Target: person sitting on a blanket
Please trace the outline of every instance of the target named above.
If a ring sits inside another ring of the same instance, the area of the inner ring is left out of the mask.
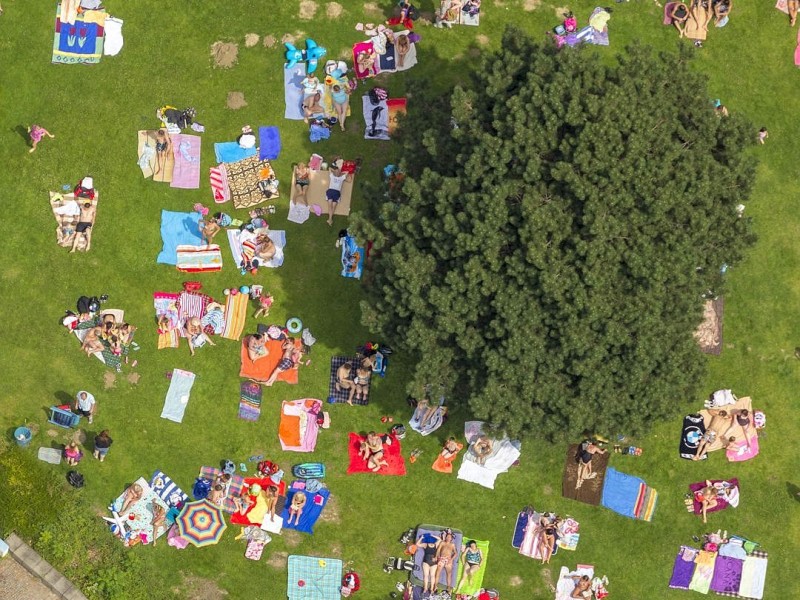
[[[85,241],[84,251],[89,251],[91,246],[91,234],[96,211],[95,205],[90,202],[86,202],[81,206],[79,220],[75,229],[76,233],[70,253],[74,253],[77,249],[79,242]]]
[[[344,363],[337,369],[335,387],[336,391],[347,390],[351,392],[347,403],[352,405],[351,399],[355,389],[355,385],[351,377],[352,367],[352,363],[348,361]]]
[[[263,263],[269,262],[275,255],[277,251],[277,248],[275,244],[269,236],[265,234],[260,234],[255,238],[256,246],[255,256]]]
[[[225,486],[220,483],[215,483],[212,488],[207,498],[209,502],[217,506],[221,506],[226,496]]]
[[[152,512],[153,514],[151,522],[153,546],[155,546],[157,541],[159,528],[166,530],[166,512],[163,506],[154,501],[152,503]]]
[[[212,244],[214,236],[221,230],[221,228],[216,218],[213,216],[203,220],[201,219],[198,223],[199,228],[203,242],[208,245]]]
[[[685,24],[689,17],[689,10],[686,4],[682,2],[676,2],[673,7],[669,16],[673,24],[679,33],[679,37],[683,38],[685,34],[684,28]]]
[[[701,504],[703,523],[707,523],[707,511],[714,508],[718,505],[717,495],[717,491],[710,481],[706,479],[706,486],[700,490],[699,490],[694,493],[694,500]]]
[[[201,321],[198,317],[190,317],[186,322],[184,327],[191,355],[194,356],[195,352],[195,348],[199,348],[207,343],[212,346],[216,345],[204,331],[203,332]]]
[[[375,431],[370,431],[365,440],[360,446],[360,450],[359,454],[367,463],[368,468],[375,472],[379,471],[381,467],[388,466],[388,462],[384,458],[384,454],[383,443],[390,444],[391,440],[387,435],[381,436],[377,435]]]
[[[283,354],[278,364],[268,379],[265,383],[266,386],[272,386],[281,372],[290,370],[296,366],[300,359],[300,352],[295,346],[295,341],[293,337],[288,337],[281,346]]]
[[[103,331],[102,327],[99,325],[88,330],[83,340],[81,348],[89,356],[97,352],[102,352],[104,348],[101,338]]]
[[[300,83],[303,90],[304,97],[311,96],[318,92],[320,87],[320,82],[318,78],[313,74],[308,74]]]
[[[248,355],[249,359],[254,362],[267,356],[270,353],[266,347],[266,340],[262,334],[257,333],[248,336],[246,343]]]
[[[307,124],[311,118],[313,120],[324,119],[325,114],[325,110],[321,103],[322,98],[321,93],[318,91],[313,94],[306,97],[303,102],[302,106],[304,113],[304,119]]]
[[[356,375],[353,381],[353,385],[350,391],[350,396],[348,400],[348,404],[353,405],[353,399],[360,400],[366,400],[367,398],[372,371],[368,364],[366,365],[362,360],[362,363],[356,371]]]
[[[287,525],[291,525],[292,516],[295,518],[295,525],[299,526],[299,519],[303,512],[303,510],[307,500],[306,495],[301,491],[299,490],[294,493],[289,509],[289,516],[287,521]]]
[[[588,575],[567,575],[566,578],[572,579],[575,583],[575,589],[570,593],[570,598],[587,600],[592,597],[591,584],[592,584],[591,579]]]
[[[585,480],[596,478],[597,473],[593,472],[592,461],[595,454],[606,454],[607,451],[601,448],[591,440],[586,440],[578,447],[578,454],[576,458],[578,465],[576,485],[576,489],[580,488]]]
[[[718,437],[722,435],[729,430],[733,423],[733,417],[727,411],[713,409],[708,411],[712,418],[700,444],[699,444],[693,460],[700,460],[706,455],[706,447],[715,443]]]
[[[143,496],[144,492],[143,488],[137,483],[135,483],[127,488],[124,494],[122,507],[118,514],[121,516],[126,514]]]
[[[475,462],[479,465],[483,466],[488,458],[493,452],[493,442],[487,435],[481,435],[475,442],[470,450],[475,457]]]
[[[441,0],[440,7],[434,26],[438,28],[442,28],[446,26],[451,29],[453,24],[458,24],[459,16],[461,9],[461,0]]]
[[[405,0],[399,0],[398,5],[400,10],[398,15],[395,16],[386,21],[386,24],[391,26],[402,25],[409,30],[413,30],[413,21],[418,13],[418,9]]]

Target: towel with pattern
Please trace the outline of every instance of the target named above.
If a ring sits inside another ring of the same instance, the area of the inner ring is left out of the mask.
[[[226,171],[230,196],[236,209],[250,208],[267,200],[276,200],[279,196],[276,189],[274,194],[263,192],[260,184],[275,176],[268,160],[259,160],[259,156],[255,155],[226,165]]]
[[[153,474],[149,483],[152,490],[170,507],[179,507],[189,499],[187,495],[183,491],[171,478],[158,469]]]
[[[199,273],[216,272],[222,270],[222,256],[219,245],[213,244],[200,246],[190,245],[179,245],[176,249],[176,267],[178,271],[193,273]]]
[[[329,390],[328,403],[347,403],[351,392],[347,389],[343,388],[337,384],[337,375],[339,367],[349,362],[351,364],[350,377],[351,380],[355,377],[356,373],[355,365],[360,364],[361,358],[357,356],[333,356],[331,359],[331,368],[329,380]],[[352,403],[358,405],[367,405],[369,402],[369,390],[371,383],[371,377],[366,386],[367,389],[365,394],[359,398],[354,397]]]
[[[221,336],[224,338],[238,341],[242,334],[244,327],[246,318],[249,296],[246,294],[227,295],[225,310],[225,324]]]

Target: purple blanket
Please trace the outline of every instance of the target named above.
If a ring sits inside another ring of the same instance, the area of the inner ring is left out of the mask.
[[[739,559],[723,556],[718,556],[715,563],[713,577],[710,590],[718,593],[727,592],[738,593],[740,586],[744,561]]]
[[[723,496],[717,496],[717,504],[715,507],[707,509],[708,513],[720,511],[727,508],[731,505],[729,503]],[[692,493],[699,491],[706,487],[706,482],[697,482],[689,485],[689,488]],[[731,484],[731,486],[738,488],[738,478],[732,478],[728,480],[710,480],[711,484],[716,484],[725,481]],[[695,499],[693,503],[694,509],[694,514],[698,515],[702,514],[702,504]]]
[[[693,548],[682,545],[676,557],[671,578],[669,583],[669,587],[675,589],[681,589],[688,590],[695,568],[694,559],[698,551]]]

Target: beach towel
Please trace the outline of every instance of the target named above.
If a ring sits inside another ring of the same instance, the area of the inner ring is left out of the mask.
[[[700,550],[685,546],[681,546],[678,552],[674,562],[672,574],[669,584],[669,588],[688,590],[694,573],[695,565],[695,559]]]
[[[236,209],[250,208],[267,200],[274,200],[278,198],[277,188],[273,187],[275,193],[265,194],[260,187],[259,183],[275,176],[268,160],[259,160],[255,154],[242,160],[226,165],[226,172],[231,199]]]
[[[373,105],[368,95],[363,95],[362,100],[363,112],[365,123],[365,139],[380,140],[389,140],[389,118],[387,102],[382,100],[378,105]]]
[[[388,116],[389,136],[394,135],[397,129],[400,120],[407,112],[407,98],[394,98],[387,100]]]
[[[178,304],[181,294],[165,292],[154,292],[153,294],[156,317],[157,322],[163,316],[168,317],[171,328],[178,328],[180,319],[179,314]]]
[[[137,162],[142,172],[143,177],[147,178],[152,177],[157,165],[155,145],[156,145],[156,130],[141,130],[137,132]]]
[[[441,452],[438,454],[432,466],[433,470],[443,473],[452,473],[453,465],[457,458],[459,453],[463,448],[463,444],[457,442],[457,453],[449,458],[444,457]]]
[[[220,204],[224,203],[230,200],[230,192],[227,179],[227,172],[224,163],[220,163],[217,167],[211,167],[209,170],[209,177],[210,185],[215,203]]]
[[[512,534],[512,540],[511,544],[514,549],[519,549],[525,536],[525,530],[530,519],[534,518],[533,515],[538,514],[529,509],[524,509],[519,512],[516,520],[514,530]]]
[[[377,56],[380,73],[389,73],[396,72],[397,59],[396,54],[395,44],[387,41],[386,46],[386,52]]]
[[[317,422],[317,416],[321,410],[322,404],[321,400],[306,399],[282,402],[278,434],[283,451],[311,452],[315,450],[319,429]]]
[[[768,556],[766,552],[760,551],[755,551],[745,558],[742,570],[740,587],[738,592],[741,597],[748,598],[753,598],[759,600],[763,598],[768,562]]]
[[[693,460],[696,454],[697,449],[702,441],[703,436],[706,430],[703,417],[699,414],[691,414],[684,417],[681,438],[679,446],[679,453],[680,457],[688,460]],[[701,458],[708,458],[706,454]]]
[[[214,144],[215,155],[217,163],[234,163],[253,156],[257,155],[258,149],[254,147],[252,148],[243,148],[237,142],[233,141],[231,142],[222,142]]]
[[[341,264],[342,268],[340,273],[342,277],[360,279],[362,274],[365,255],[366,253],[364,247],[358,245],[354,237],[347,235],[341,240]]]
[[[253,526],[261,527],[269,514],[267,501],[263,493],[253,497],[245,492],[245,498],[241,498],[245,507],[244,515],[239,511],[235,511],[231,517],[230,521],[232,525],[238,525],[242,527]],[[264,490],[271,486],[275,486],[278,491],[278,502],[285,493],[286,487],[285,482],[274,480],[268,477],[245,477],[241,488],[246,490],[257,484]],[[276,514],[278,507],[276,503]]]
[[[569,571],[568,567],[562,566],[559,575],[556,587],[556,591],[555,600],[572,600],[571,595],[575,588],[575,580],[571,577],[587,575],[590,579],[594,578],[594,567],[590,565],[578,565],[574,571]]]
[[[717,555],[713,552],[709,552],[704,550],[700,550],[695,559],[695,569],[689,584],[689,589],[706,595],[709,592],[714,570]]]
[[[156,258],[156,263],[177,265],[177,250],[180,245],[200,246],[202,242],[199,226],[201,218],[200,213],[177,212],[161,210],[161,227],[162,249]]]
[[[234,502],[234,498],[240,498],[245,481],[243,477],[237,474],[233,474],[229,480],[227,494],[220,507],[226,512],[233,513],[237,510]],[[212,482],[222,473],[220,469],[208,466],[202,466],[198,476]]]
[[[329,171],[320,171],[310,170],[309,177],[309,185],[306,189],[306,195],[309,206],[316,204],[323,208],[323,214],[327,209],[326,192],[329,186]],[[351,200],[355,177],[350,180],[343,183],[340,200],[335,207],[334,214],[340,216],[346,216],[350,215]],[[294,200],[294,196],[296,192],[295,177],[293,173],[292,179],[291,192],[291,196],[290,200]]]
[[[726,450],[726,457],[728,461],[735,462],[740,462],[750,460],[759,454],[759,443],[758,436],[751,428],[749,438],[736,441],[730,444]]]
[[[694,332],[694,336],[698,343],[702,352],[709,354],[718,355],[722,352],[723,338],[723,331],[722,324],[724,303],[722,296],[715,299],[710,299],[705,301],[704,306],[703,319]]]
[[[489,551],[489,541],[475,540],[478,548],[482,552],[483,558],[477,571],[473,574],[471,583],[466,583],[458,590],[463,594],[473,595],[478,593],[481,589],[488,561]],[[464,568],[464,563],[459,560],[457,577],[460,582]]]
[[[213,244],[211,245],[179,245],[176,249],[176,267],[178,271],[193,273],[201,273],[216,272],[222,270],[222,257],[219,245]]]
[[[423,569],[422,565],[424,554],[424,548],[418,547],[413,557],[414,563],[414,570],[410,573],[410,578],[413,584],[422,586]],[[424,535],[428,534],[440,539],[445,528],[434,525],[422,524],[416,528],[414,542]],[[458,574],[457,569],[451,569],[451,578],[448,582],[444,569],[440,569],[438,583],[443,586],[454,588],[458,582]],[[461,553],[461,549],[465,539],[461,530],[451,528],[453,535],[453,542],[457,552],[457,556],[453,563],[457,561]]]
[[[266,346],[269,353],[266,357],[261,358],[255,363],[251,361],[248,355],[246,345],[247,337],[243,341],[241,351],[241,362],[240,377],[251,379],[257,382],[265,382],[270,376],[277,366],[282,355],[281,344],[283,343],[279,340],[267,339]],[[294,368],[281,372],[278,376],[276,380],[291,384],[298,384],[298,370],[296,365]],[[299,339],[295,342],[297,349],[301,349],[302,343]]]
[[[613,468],[609,467],[606,472],[602,494],[601,505],[620,514],[632,518],[650,521],[654,513],[657,497],[657,493],[646,485],[640,478],[620,472]]]
[[[162,412],[161,417],[181,424],[189,400],[190,394],[195,378],[194,373],[175,368],[172,372],[171,382],[167,394]]]
[[[355,356],[333,356],[331,359],[331,367],[329,379],[329,390],[328,403],[345,403],[349,400],[350,390],[342,388],[337,390],[337,372],[340,366],[350,361],[352,366],[350,374],[351,381],[356,375],[356,365],[360,364],[361,357]],[[361,398],[353,398],[353,404],[365,406],[369,403],[369,388],[371,385],[371,377],[370,379],[366,395]]]
[[[240,385],[240,400],[238,418],[249,421],[257,421],[260,415],[260,409],[262,397],[262,389],[260,385],[256,383],[248,381],[243,381]]]
[[[460,479],[481,485],[490,489],[494,489],[494,485],[498,475],[505,472],[520,458],[520,441],[505,439],[494,441],[492,453],[486,459],[483,465],[479,465],[473,452],[469,449],[465,454],[457,476]]]
[[[595,478],[583,481],[580,487],[576,489],[578,468],[577,456],[579,445],[574,443],[568,447],[566,454],[565,468],[562,480],[562,496],[574,500],[592,505],[599,505],[602,499],[603,485],[609,458],[608,453],[594,455],[592,462],[592,470],[597,474]]]
[[[428,411],[428,407],[417,407],[414,412],[409,422],[409,427],[424,436],[428,435],[438,429],[444,423],[447,411],[446,407],[440,405],[434,408],[434,411],[423,426],[421,422],[425,415]]]
[[[141,498],[136,502],[124,513],[120,514],[125,502],[125,490],[109,505],[109,510],[118,514],[125,529],[120,540],[125,541],[137,537],[144,544],[152,543],[153,539],[152,521],[153,517],[153,505],[157,504],[168,513],[170,507],[153,491],[145,480],[140,477],[133,483],[141,486],[143,492]],[[159,528],[155,533],[156,538],[160,537],[166,533],[168,528],[164,526]],[[109,522],[114,523],[115,519],[105,518]],[[116,525],[112,525],[112,530],[117,530]]]
[[[315,492],[310,492],[304,489],[297,489],[294,484],[287,492],[287,501],[281,516],[283,520],[283,527],[286,529],[292,529],[313,535],[313,528],[320,516],[328,500],[330,493],[328,489],[322,488]],[[295,519],[293,516],[291,525],[287,523],[289,516],[289,510],[293,498],[295,494],[304,494],[306,497],[306,502],[299,520],[299,524],[295,524]]]
[[[190,499],[182,490],[171,478],[158,469],[152,475],[149,485],[153,492],[170,507],[179,507]]]
[[[789,14],[788,8],[788,4],[787,0],[777,0],[775,7],[778,10],[782,12],[787,15]]]
[[[474,13],[474,14],[470,11],[461,9],[460,14],[460,24],[470,26],[479,26],[480,22],[480,11]],[[468,6],[466,0],[464,3],[464,7]]]
[[[178,301],[179,327],[180,326],[179,332],[182,337],[186,337],[186,330],[182,327],[188,319],[192,317],[202,318],[205,313],[205,309],[213,300],[210,296],[196,292],[187,292],[185,291],[180,293]]]
[[[379,60],[377,58],[370,69],[363,69],[358,60],[358,56],[362,52],[374,53],[373,43],[370,41],[356,43],[353,47],[353,59],[354,65],[353,72],[358,79],[363,79],[375,76],[380,72]]]
[[[580,536],[580,525],[578,521],[571,517],[567,517],[560,523],[555,547],[570,551],[576,551]],[[554,554],[556,553],[554,548]]]
[[[260,560],[266,543],[263,541],[253,539],[248,541],[248,542],[245,554],[245,558],[256,561]]]
[[[603,7],[596,7],[589,17],[589,24],[593,29],[591,38],[587,41],[595,45],[608,46],[610,42],[609,41],[608,28],[607,23],[611,16]]]
[[[406,71],[417,65],[418,61],[417,54],[417,47],[416,43],[410,42],[408,50],[402,62],[397,54],[397,43],[394,44],[395,54],[396,71],[401,72]],[[407,36],[412,32],[406,31],[400,31],[395,33],[395,40],[397,40],[399,36]]]
[[[260,263],[258,267],[277,268],[283,265],[284,259],[284,250],[286,243],[286,232],[283,230],[257,230],[256,233],[266,233],[275,245],[276,253],[270,261]],[[244,257],[241,242],[242,232],[237,229],[227,229],[227,233],[228,239],[235,265],[240,266]]]
[[[342,596],[340,592],[343,573],[341,560],[327,557],[323,558],[307,556],[291,555],[288,559],[288,571],[287,600],[340,600]]]
[[[728,480],[709,480],[713,486],[719,487],[723,484],[731,488],[735,488],[735,492],[729,496],[717,495],[717,505],[706,510],[707,513],[716,512],[720,511],[732,506],[738,505],[739,497],[739,483],[737,478],[732,478]],[[689,484],[689,489],[693,494],[701,490],[706,487],[706,481]],[[693,504],[694,515],[702,515],[702,504],[694,499]]]
[[[718,555],[715,562],[714,571],[710,587],[710,590],[716,592],[727,592],[738,593],[740,586],[743,568],[744,564],[744,560],[728,557]]]
[[[173,134],[171,137],[174,162],[172,178],[170,185],[172,188],[191,189],[200,189],[200,170],[201,140],[199,136],[183,134]]]
[[[103,54],[107,56],[115,56],[120,52],[124,44],[122,32],[123,20],[109,15],[105,20],[104,31],[105,29],[105,37],[103,49]]]
[[[288,211],[287,220],[299,224],[304,224],[310,217],[310,209],[308,206],[290,201],[289,209]]]
[[[349,455],[349,465],[347,470],[347,474],[366,473],[373,473],[377,475],[406,475],[406,470],[405,461],[401,454],[401,445],[399,440],[392,434],[387,434],[383,445],[384,453],[384,460],[389,464],[380,468],[377,472],[373,472],[367,465],[367,461],[359,456],[360,444],[367,438],[356,433],[350,432],[349,437],[348,453]]]
[[[57,224],[56,233],[56,239],[59,246],[71,249],[75,239],[76,231],[76,227],[80,219],[80,208],[78,200],[82,203],[86,203],[86,199],[76,199],[73,193],[63,194],[53,192],[49,192],[49,198],[51,209]],[[99,194],[97,191],[94,198],[90,201],[95,207],[95,216],[92,222],[92,231],[94,231],[94,225],[97,215],[97,207],[99,199]],[[86,245],[84,241],[79,241],[76,250],[85,250]]]
[[[224,326],[220,337],[238,341],[240,338],[244,329],[246,318],[249,298],[248,294],[227,295],[226,302],[224,313]]]
[[[305,62],[301,62],[290,68],[284,68],[285,113],[284,118],[291,120],[304,120],[304,113],[302,108],[303,98],[303,90],[301,82],[306,76],[306,69]]]
[[[59,3],[56,10],[55,30],[51,63],[57,64],[97,64],[103,56],[104,32],[105,19],[108,14],[104,11],[92,11],[74,15],[74,23],[62,21],[61,7]]]
[[[281,141],[278,127],[274,126],[263,126],[259,128],[259,137],[260,141],[259,150],[259,159],[264,160],[264,159],[273,160],[278,158],[281,150]]]

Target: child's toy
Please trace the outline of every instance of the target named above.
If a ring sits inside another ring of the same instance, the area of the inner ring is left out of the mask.
[[[327,54],[326,48],[317,45],[314,40],[308,38],[306,41],[306,50],[297,49],[294,45],[288,42],[285,43],[286,48],[285,57],[287,61],[286,68],[288,69],[293,67],[299,62],[304,61],[308,61],[307,73],[311,74],[316,70],[319,60]]]

